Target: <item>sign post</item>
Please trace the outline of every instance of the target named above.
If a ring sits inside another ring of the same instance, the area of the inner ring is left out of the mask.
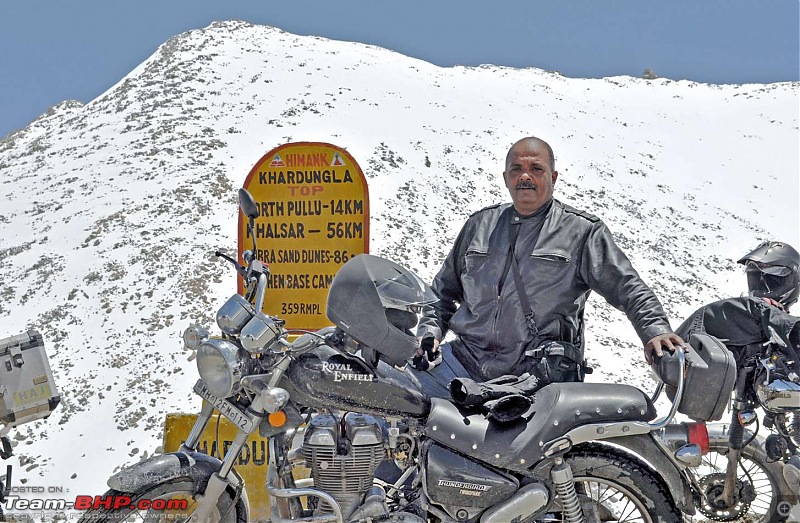
[[[263,312],[286,320],[288,328],[315,331],[330,324],[325,315],[328,289],[338,268],[355,255],[369,252],[369,200],[366,180],[359,166],[347,151],[331,144],[303,142],[285,144],[266,153],[251,170],[243,185],[253,197],[259,209],[259,215],[255,222],[255,234],[258,250],[256,257],[269,265],[268,293]],[[253,240],[248,236],[246,222],[240,214],[238,250],[240,259],[244,250],[253,248]],[[243,291],[240,279],[239,292]]]

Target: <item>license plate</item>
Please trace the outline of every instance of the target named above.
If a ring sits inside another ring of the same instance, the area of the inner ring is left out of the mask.
[[[255,421],[230,402],[225,399],[219,398],[210,392],[202,380],[198,380],[195,385],[193,391],[210,403],[224,416],[237,426],[241,430],[249,434],[255,429]]]

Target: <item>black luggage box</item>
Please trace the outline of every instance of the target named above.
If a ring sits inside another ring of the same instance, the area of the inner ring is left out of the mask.
[[[686,355],[687,365],[683,397],[677,411],[697,421],[715,421],[721,419],[726,407],[729,403],[736,382],[737,370],[734,355],[715,337],[705,334],[693,334],[689,340],[691,350]],[[665,351],[665,354],[657,364],[661,370],[660,374],[667,385],[666,389],[668,397],[673,401],[676,392],[677,378],[674,371],[677,365],[677,355]]]

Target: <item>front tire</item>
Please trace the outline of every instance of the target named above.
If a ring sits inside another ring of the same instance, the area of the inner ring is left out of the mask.
[[[585,509],[594,510],[601,521],[609,521],[647,523],[680,523],[681,515],[674,503],[665,483],[645,465],[633,457],[611,450],[607,447],[588,446],[571,452],[565,459],[571,466],[577,493]]]
[[[737,523],[774,523],[786,521],[789,515],[787,508],[797,503],[795,497],[782,477],[782,462],[767,462],[765,451],[755,441],[742,449],[741,453],[738,479],[754,487],[756,498],[748,504],[742,503],[728,509],[717,509],[709,504],[703,507],[698,507],[698,514],[688,521],[699,523],[722,521]],[[709,446],[709,452],[703,459],[703,463],[694,472],[699,483],[707,490],[721,488],[713,484],[724,478],[727,463],[728,445],[726,440],[712,441]]]
[[[177,479],[149,487],[142,491],[131,494],[110,490],[104,494],[102,498],[118,500],[122,496],[130,497],[131,501],[127,506],[114,509],[97,508],[87,510],[81,517],[78,523],[113,523],[142,521],[149,523],[155,522],[176,523],[187,521],[197,507],[196,490],[195,483],[187,479]],[[247,523],[247,510],[241,497],[237,498],[227,489],[220,497],[210,517],[210,523]],[[139,508],[149,505],[159,510]]]

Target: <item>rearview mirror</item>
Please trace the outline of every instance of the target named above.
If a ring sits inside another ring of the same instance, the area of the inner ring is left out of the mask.
[[[256,219],[258,216],[258,208],[254,200],[248,191],[244,188],[240,188],[238,192],[239,204],[240,208],[245,216],[246,216],[252,220]]]

